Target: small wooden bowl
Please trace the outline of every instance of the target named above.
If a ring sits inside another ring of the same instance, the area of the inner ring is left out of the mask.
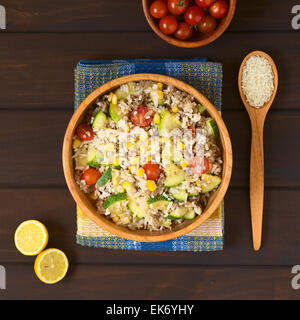
[[[89,218],[101,227],[111,233],[126,239],[147,242],[155,242],[169,240],[183,235],[190,232],[201,224],[211,216],[218,207],[223,199],[228,187],[231,175],[232,167],[232,151],[230,138],[226,127],[219,113],[209,100],[198,91],[192,87],[176,79],[167,76],[155,74],[136,74],[125,76],[111,81],[103,85],[90,94],[81,104],[72,117],[69,123],[65,134],[62,153],[64,174],[69,189],[75,201],[87,216]],[[142,80],[150,80],[163,83],[174,86],[183,91],[187,92],[196,98],[201,104],[205,106],[212,118],[214,118],[218,125],[220,133],[220,141],[223,151],[223,176],[221,185],[209,200],[209,202],[202,214],[193,220],[187,220],[170,230],[159,231],[133,230],[117,225],[98,212],[94,202],[85,194],[80,189],[75,181],[74,172],[72,143],[76,128],[83,120],[87,110],[95,101],[99,97],[117,88],[121,85],[133,81],[137,82]]]
[[[227,16],[222,19],[219,23],[216,29],[211,33],[207,34],[203,34],[200,32],[195,32],[190,40],[186,41],[178,40],[172,35],[166,35],[160,31],[158,24],[159,20],[152,17],[150,13],[150,6],[153,0],[142,0],[143,8],[144,13],[149,25],[158,36],[167,42],[173,45],[180,47],[187,48],[191,48],[200,47],[208,44],[212,42],[222,35],[228,27],[232,20],[235,12],[236,4],[236,0],[229,0],[229,10]]]

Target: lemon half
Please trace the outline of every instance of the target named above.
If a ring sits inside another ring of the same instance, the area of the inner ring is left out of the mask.
[[[14,240],[15,240],[15,244],[18,250],[24,255],[31,256],[39,254],[47,245],[49,236],[46,227],[40,222],[36,220],[27,220],[20,224],[16,230]]]
[[[64,278],[67,272],[69,265],[68,260],[64,252],[58,249],[51,248],[44,251],[39,254],[35,260],[34,269],[37,276],[41,281],[48,284],[52,284],[56,283]]]

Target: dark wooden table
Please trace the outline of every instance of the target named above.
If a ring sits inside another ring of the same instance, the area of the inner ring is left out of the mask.
[[[193,49],[177,48],[163,42],[150,30],[144,18],[139,0],[84,0],[47,1],[31,0],[1,0],[7,11],[7,30],[0,31],[0,188],[0,264],[5,266],[7,274],[7,290],[0,290],[0,299],[218,299],[299,299],[300,292],[291,288],[291,266],[300,264],[300,168],[299,164],[300,118],[300,31],[292,31],[291,23],[294,0],[251,0],[238,0],[236,15],[228,31],[219,39],[206,47]],[[81,247],[75,244],[76,221],[75,205],[66,187],[61,166],[61,150],[64,131],[73,110],[74,81],[73,72],[76,63],[82,59],[143,58],[181,58],[204,57],[223,63],[224,73],[223,96],[223,114],[232,139],[234,155],[234,167],[231,185],[225,199],[225,250],[217,253],[145,252],[114,251]],[[279,91],[266,122],[265,133],[265,203],[262,251],[253,252],[250,223],[248,177],[249,167],[250,124],[239,97],[237,86],[238,67],[246,53],[257,49],[267,51],[277,63],[279,74]],[[14,247],[13,235],[18,223],[31,218],[41,219],[50,231],[50,246],[60,248],[66,252],[70,260],[70,271],[65,280],[54,286],[43,285],[34,275],[33,258],[20,255]]]

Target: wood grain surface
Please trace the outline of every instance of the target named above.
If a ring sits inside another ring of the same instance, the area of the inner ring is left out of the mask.
[[[0,30],[0,202],[0,264],[5,266],[7,273],[7,290],[0,290],[0,299],[178,299],[300,299],[300,292],[291,288],[291,265],[300,264],[300,171],[299,167],[300,83],[300,33],[291,29],[291,10],[295,2],[291,0],[237,1],[237,11],[228,31],[212,44],[198,49],[186,49],[174,47],[162,41],[150,29],[142,13],[141,1],[73,0],[60,1],[18,0],[1,0],[7,11],[7,30]],[[225,199],[225,249],[221,252],[200,253],[182,252],[129,252],[80,247],[75,242],[76,226],[75,205],[66,187],[62,172],[61,151],[64,132],[73,110],[74,90],[74,68],[80,59],[147,58],[172,58],[204,57],[223,63],[223,116],[232,140],[234,157],[234,167],[230,188]],[[265,124],[265,195],[262,248],[255,253],[252,248],[249,193],[250,123],[239,96],[237,84],[238,69],[245,55],[254,50],[262,50],[270,54],[277,64],[280,79],[278,92]],[[70,259],[71,267],[66,279],[57,285],[50,287],[39,282],[34,275],[32,258],[23,256],[16,251],[13,241],[14,232],[19,222],[32,218],[41,219],[50,231],[50,245],[64,250]]]

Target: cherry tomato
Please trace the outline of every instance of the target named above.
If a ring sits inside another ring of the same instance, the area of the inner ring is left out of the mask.
[[[82,140],[87,141],[89,141],[93,139],[95,134],[94,134],[93,130],[91,126],[87,124],[82,124],[78,126],[76,132],[77,136]]]
[[[178,23],[176,18],[174,17],[176,16],[169,15],[164,17],[160,20],[159,26],[160,30],[165,34],[170,35],[168,34],[172,34],[177,30],[178,26]]]
[[[154,180],[154,181],[158,180],[159,176],[160,176],[161,170],[159,164],[149,163],[148,163],[143,166],[143,170],[144,169],[148,180]]]
[[[200,24],[198,24],[198,30],[203,33],[209,33],[215,30],[217,25],[217,23],[216,19],[209,15],[208,15],[204,17]]]
[[[93,168],[89,168],[83,172],[81,176],[81,180],[84,180],[87,186],[88,185],[95,185],[98,180],[101,176],[102,174],[97,170]]]
[[[228,11],[228,5],[226,1],[222,0],[217,0],[209,9],[210,15],[215,18],[218,19],[224,18],[227,15]]]
[[[168,0],[168,8],[170,12],[171,13],[175,15],[180,15],[184,13],[187,9],[189,5],[189,0]]]
[[[131,121],[135,126],[144,127],[148,126],[152,121],[153,119],[153,114],[152,110],[144,106],[139,106],[136,110],[132,111],[131,116]]]
[[[189,25],[185,22],[181,22],[178,24],[178,28],[177,30],[174,34],[174,35],[177,39],[184,40],[188,40],[192,37],[193,31],[193,30],[190,25]]]
[[[213,0],[195,0],[196,5],[198,5],[200,7],[204,8],[209,7],[213,4]]]
[[[192,160],[190,166],[192,170],[195,174],[204,174],[208,172],[210,167],[209,160],[205,157],[195,156]]]
[[[202,20],[204,17],[204,13],[202,9],[200,7],[196,6],[190,6],[185,13],[185,20],[188,24],[193,26],[199,24]]]
[[[151,5],[150,10],[150,14],[155,18],[159,18],[159,19],[167,15],[168,11],[168,10],[167,6],[165,2],[161,0],[155,0]]]

